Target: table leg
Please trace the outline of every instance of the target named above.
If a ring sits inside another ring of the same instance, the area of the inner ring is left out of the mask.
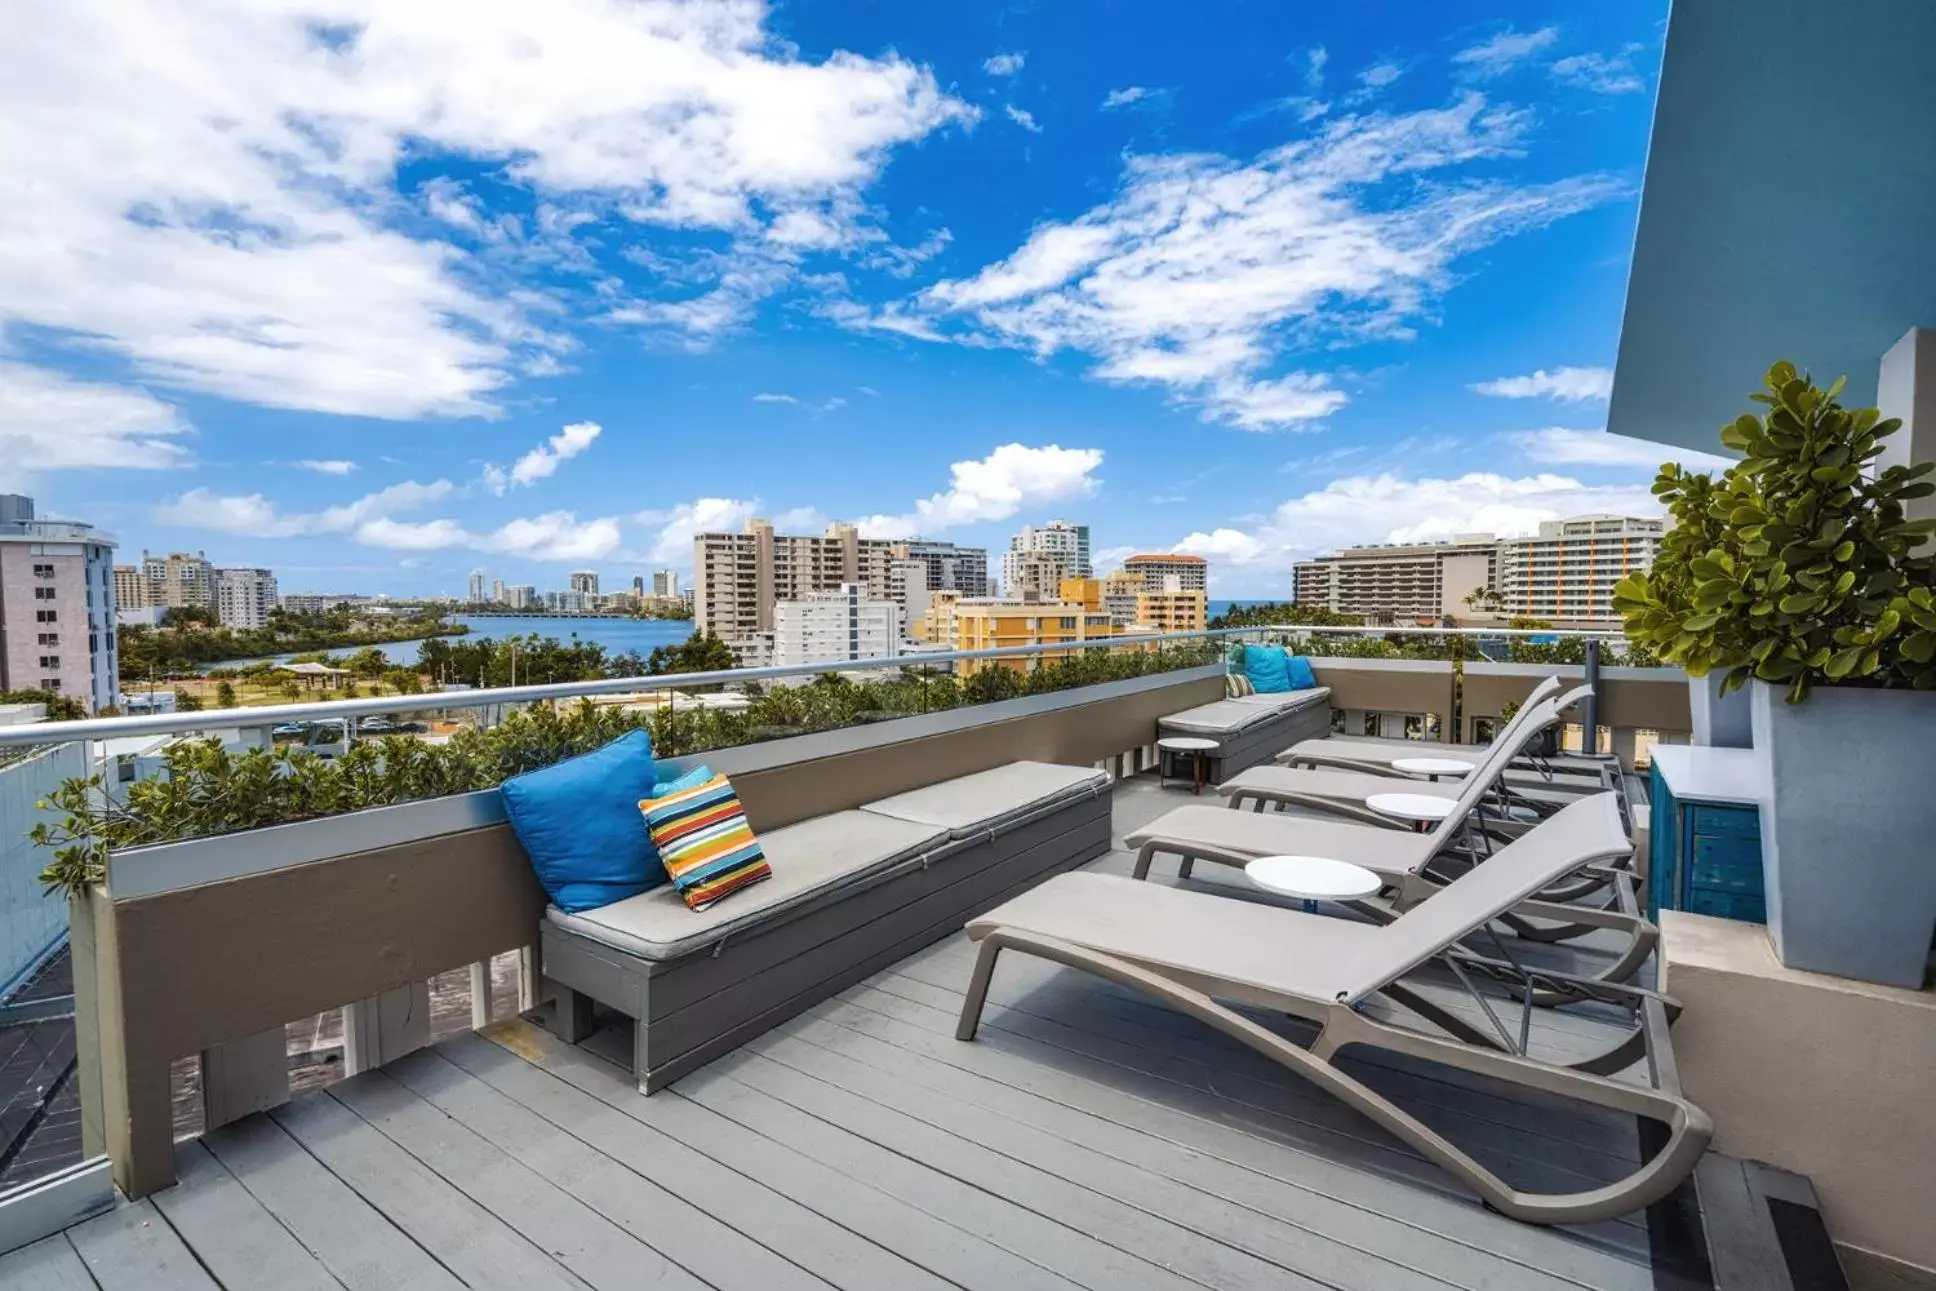
[[[1204,782],[1205,762],[1204,755],[1199,750],[1193,758],[1193,795],[1200,795]]]

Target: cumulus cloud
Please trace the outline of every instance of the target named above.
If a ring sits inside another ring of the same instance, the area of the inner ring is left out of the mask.
[[[1396,62],[1384,61],[1366,68],[1359,75],[1360,84],[1367,90],[1373,91],[1384,88],[1394,83],[1402,76],[1404,68]]]
[[[1008,77],[1019,73],[1025,65],[1026,54],[1022,52],[1006,52],[993,55],[984,61],[983,68],[988,75],[999,77]]]
[[[736,531],[759,512],[758,500],[705,497],[666,509],[641,512],[634,517],[639,523],[658,526],[658,532],[649,551],[652,561],[661,565],[688,568],[691,564],[693,538],[699,533]]]
[[[1031,112],[1011,104],[1004,107],[1005,113],[1011,121],[1027,131],[1034,133],[1041,133],[1042,129]]]
[[[554,474],[562,463],[584,452],[601,434],[601,426],[593,421],[567,424],[544,444],[534,448],[518,459],[508,472],[513,485],[529,485]]]
[[[1541,369],[1529,375],[1502,378],[1473,384],[1469,388],[1482,395],[1515,399],[1540,398],[1570,401],[1603,400],[1609,398],[1613,374],[1611,369],[1596,367],[1558,367],[1551,372]]]
[[[1507,432],[1502,438],[1517,447],[1527,460],[1543,464],[1608,467],[1653,470],[1669,460],[1697,470],[1721,470],[1732,464],[1732,459],[1596,430],[1581,430],[1555,427],[1523,432]]]
[[[1326,354],[1352,341],[1405,338],[1448,283],[1461,255],[1604,202],[1627,191],[1617,179],[1593,175],[1530,185],[1462,175],[1459,166],[1520,151],[1530,122],[1525,114],[1492,106],[1469,92],[1443,108],[1400,114],[1380,113],[1336,119],[1310,138],[1266,151],[1247,163],[1208,154],[1131,157],[1119,195],[1076,219],[1041,224],[1018,250],[969,277],[938,282],[899,314],[905,334],[1017,346],[1045,358],[1069,349],[1090,356],[1097,380],[1156,385],[1211,419],[1261,431],[1311,423],[1335,411],[1347,398],[1323,371],[1282,371],[1287,352]],[[840,322],[880,328],[887,311],[858,311]]]
[[[901,515],[873,515],[856,522],[866,536],[893,538],[924,535],[956,526],[1010,518],[1026,505],[1091,496],[1100,484],[1093,473],[1101,467],[1103,451],[1091,448],[1033,447],[1011,443],[998,447],[981,459],[953,463],[949,489],[916,502],[912,511]]]
[[[450,481],[440,480],[428,484],[408,480],[373,492],[351,502],[311,513],[283,514],[260,493],[222,497],[200,486],[153,508],[157,522],[256,537],[280,537],[348,533],[369,522],[438,502],[455,492]]]
[[[1643,48],[1638,44],[1630,44],[1614,55],[1588,53],[1566,57],[1553,62],[1550,67],[1551,75],[1560,82],[1604,94],[1638,93],[1645,89],[1645,82],[1633,65],[1633,56]]]
[[[1557,27],[1548,26],[1529,32],[1522,32],[1509,27],[1484,41],[1460,50],[1452,56],[1452,63],[1479,77],[1488,78],[1502,75],[1555,43],[1559,34]]]
[[[0,205],[0,325],[43,328],[127,361],[142,379],[267,406],[394,418],[495,413],[506,382],[559,347],[540,302],[519,287],[531,258],[584,270],[590,258],[572,232],[589,222],[724,231],[746,246],[797,237],[817,217],[839,224],[865,218],[864,192],[896,147],[978,114],[905,58],[839,53],[815,63],[766,31],[764,4],[562,0],[550,5],[315,0],[298,6],[217,0],[171,8],[166,22],[133,21],[115,0],[21,0],[0,43],[0,165],[18,198]],[[515,231],[451,182],[400,190],[398,169],[480,164],[518,191]],[[654,320],[654,326],[706,328],[745,306],[746,289]]]
[[[139,388],[79,380],[43,367],[0,360],[0,488],[18,471],[20,478],[33,471],[93,468],[164,468],[185,464],[189,456],[177,439],[191,432],[190,425],[177,409]]]
[[[358,469],[358,465],[355,461],[340,459],[304,459],[293,463],[297,468],[321,474],[335,476],[347,476]]]
[[[1102,103],[1103,110],[1113,110],[1134,105],[1150,97],[1155,92],[1146,87],[1136,85],[1114,90],[1108,93]]]
[[[1305,50],[1303,80],[1307,89],[1314,93],[1322,87],[1329,54],[1326,46],[1318,45]]]

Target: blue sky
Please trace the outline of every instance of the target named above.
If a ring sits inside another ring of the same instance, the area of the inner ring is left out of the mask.
[[[1541,518],[1594,510],[1652,511],[1645,484],[1665,451],[1601,435],[1666,3],[1196,3],[945,5],[313,0],[301,6],[200,0],[147,23],[109,0],[26,0],[0,65],[0,406],[0,485],[116,531],[126,549],[205,549],[217,562],[273,565],[286,589],[458,592],[468,569],[549,588],[583,566],[614,580],[690,561],[690,534],[762,514],[803,530],[837,519],[999,548],[1019,525],[1058,516],[1089,522],[1101,554],[1180,548],[1211,558],[1213,596],[1285,596],[1291,561],[1343,543],[1527,528]]]

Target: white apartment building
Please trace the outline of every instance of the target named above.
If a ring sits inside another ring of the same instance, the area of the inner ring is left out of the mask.
[[[1002,582],[1008,596],[1018,596],[1019,579],[1029,556],[1042,556],[1059,567],[1059,575],[1046,583],[1051,589],[1059,587],[1060,579],[1066,577],[1092,577],[1089,527],[1054,519],[1043,526],[1026,526],[1011,539],[1010,548],[1004,556]]]
[[[202,552],[193,553],[177,552],[159,558],[143,551],[142,576],[147,585],[147,604],[171,608],[197,607],[214,609],[216,593],[215,569]]]
[[[671,569],[662,569],[654,572],[652,579],[652,595],[656,597],[675,598],[680,596],[680,581],[678,571]]]
[[[1434,622],[1447,617],[1472,617],[1473,611],[1463,599],[1475,590],[1493,586],[1499,541],[1492,534],[1467,534],[1447,542],[1355,546],[1294,566],[1294,599],[1297,604],[1326,607],[1339,613]]]
[[[116,564],[111,570],[117,612],[146,609],[153,605],[149,585],[141,566]]]
[[[119,687],[113,571],[114,538],[88,524],[36,519],[31,497],[0,493],[0,690],[44,690],[81,698],[92,712],[115,703]]]
[[[895,558],[921,561],[927,569],[926,587],[931,591],[952,590],[970,597],[979,597],[988,590],[988,553],[984,548],[961,547],[949,542],[916,539],[896,545]]]
[[[575,588],[560,591],[556,590],[543,593],[542,606],[547,612],[558,613],[584,613],[590,608],[589,599],[585,593]]]
[[[569,589],[588,598],[599,595],[599,575],[594,571],[573,571],[568,576]]]
[[[226,627],[248,629],[268,626],[270,614],[279,606],[276,577],[270,569],[247,567],[221,567],[216,570],[216,612],[219,623]]]
[[[293,593],[279,596],[280,607],[286,612],[293,614],[320,614],[330,612],[340,605],[356,606],[367,599],[357,594],[337,594]]]
[[[694,537],[694,629],[715,634],[730,645],[775,629],[777,604],[852,583],[862,585],[870,598],[887,599],[889,594],[889,572],[895,545],[889,541],[861,538],[852,524],[831,524],[823,537],[778,535],[769,520],[750,519],[742,532],[702,533]]]
[[[493,579],[491,585],[491,591],[490,598],[492,603],[502,604],[504,600],[505,585],[501,579]]]
[[[889,568],[889,598],[899,604],[902,610],[902,620],[905,630],[911,634],[926,621],[933,589],[929,582],[932,567],[924,560],[908,557],[895,559]]]
[[[1667,521],[1612,515],[1590,515],[1541,523],[1537,535],[1500,541],[1497,564],[1497,586],[1509,615],[1533,617],[1565,626],[1600,627],[1618,626],[1620,619],[1611,604],[1613,587],[1629,573],[1650,569]]]
[[[468,575],[466,599],[468,603],[475,604],[484,602],[486,598],[486,577],[483,571],[478,569],[473,569]]]
[[[529,609],[538,601],[535,587],[531,585],[510,585],[505,588],[504,603],[507,607],[514,609]]]
[[[1124,560],[1123,569],[1127,572],[1142,575],[1147,588],[1153,591],[1168,590],[1207,592],[1207,560],[1199,556],[1176,554],[1139,554]]]
[[[869,596],[863,584],[848,583],[835,588],[811,592],[800,598],[776,604],[771,662],[780,666],[898,657],[903,633],[902,606],[894,600]]]

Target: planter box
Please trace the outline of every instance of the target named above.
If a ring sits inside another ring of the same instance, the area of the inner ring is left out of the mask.
[[[1754,750],[1763,772],[1760,810],[1767,915],[1775,951],[1787,967],[1912,988],[1923,985],[1936,910],[1936,692],[1818,686],[1803,705],[1787,705],[1779,688],[1755,681],[1750,685]]]
[[[1733,748],[1752,747],[1752,706],[1749,689],[1743,688],[1723,697],[1718,690],[1726,671],[1718,669],[1701,678],[1687,677],[1692,725],[1692,743],[1696,745]]]

